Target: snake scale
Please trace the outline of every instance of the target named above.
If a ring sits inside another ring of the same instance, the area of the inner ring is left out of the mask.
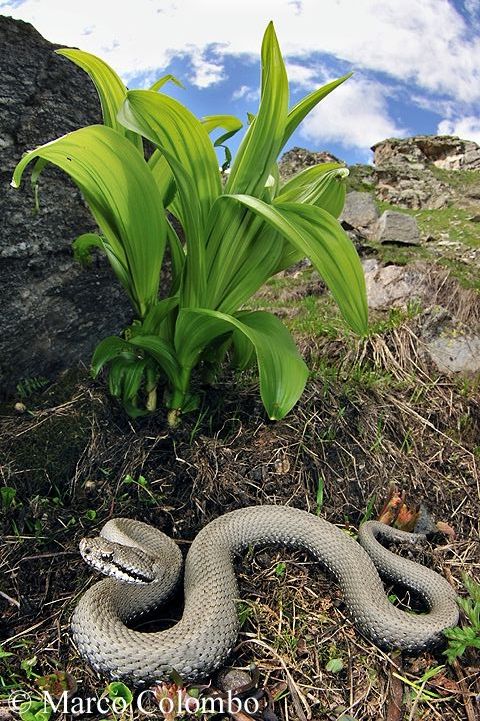
[[[185,680],[194,680],[208,675],[223,663],[235,644],[239,628],[237,609],[238,591],[232,557],[248,546],[259,544],[280,544],[309,551],[337,580],[356,627],[379,646],[415,653],[438,646],[442,642],[443,630],[458,623],[458,609],[454,590],[440,575],[412,561],[399,557],[380,544],[377,538],[416,541],[425,537],[397,530],[376,521],[364,522],[359,531],[360,545],[349,534],[317,516],[292,507],[265,505],[245,508],[226,513],[208,524],[196,536],[186,557],[184,579],[185,604],[182,619],[172,627],[158,632],[140,632],[127,627],[129,621],[162,603],[173,592],[182,568],[182,558],[178,546],[165,534],[142,522],[121,518],[108,521],[97,538],[81,540],[80,548],[83,558],[96,568],[111,576],[93,585],[80,599],[72,618],[72,631],[77,648],[95,669],[115,679],[127,680],[135,685],[168,679],[173,669]],[[379,573],[385,578],[397,582],[418,594],[427,604],[429,613],[416,615],[397,609],[387,598]]]

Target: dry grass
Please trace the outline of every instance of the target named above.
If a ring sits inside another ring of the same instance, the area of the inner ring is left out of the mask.
[[[2,625],[0,631],[14,657],[5,660],[8,669],[0,675],[26,687],[33,684],[18,667],[21,660],[36,655],[39,674],[65,669],[84,682],[80,689],[99,692],[105,686],[77,655],[69,640],[69,617],[78,597],[92,580],[76,551],[78,538],[96,532],[108,517],[125,514],[151,522],[187,545],[202,525],[222,513],[247,504],[286,503],[317,513],[318,487],[324,488],[321,515],[354,531],[369,507],[378,512],[392,483],[405,492],[412,505],[425,504],[435,518],[454,527],[456,538],[438,536],[418,558],[445,575],[459,592],[461,572],[480,577],[479,520],[480,395],[474,383],[460,383],[435,375],[421,353],[417,317],[361,341],[303,339],[303,349],[315,372],[302,399],[286,420],[274,424],[266,421],[251,377],[228,378],[207,393],[201,411],[175,432],[167,430],[163,416],[130,424],[101,389],[83,374],[48,390],[28,403],[31,416],[5,412],[0,447],[2,483],[17,489],[16,504],[2,512],[3,542],[0,552]],[[246,668],[253,662],[260,673],[259,685],[285,697],[274,704],[275,712],[280,719],[360,719],[473,721],[479,687],[478,659],[468,652],[457,666],[447,666],[428,682],[422,680],[426,671],[445,662],[441,654],[414,658],[385,654],[359,635],[346,615],[339,590],[305,554],[256,549],[239,561],[238,570],[246,619],[231,663]],[[471,321],[473,304],[458,295],[458,306]],[[343,667],[336,673],[325,669],[330,659],[340,659]],[[445,280],[437,291],[454,297]],[[142,475],[148,480],[146,486],[134,482]]]

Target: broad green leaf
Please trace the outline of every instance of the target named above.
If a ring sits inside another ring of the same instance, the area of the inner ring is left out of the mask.
[[[229,139],[239,131],[243,126],[242,122],[236,117],[232,115],[214,115],[202,117],[200,121],[209,134],[220,127],[226,131],[213,142],[215,147],[221,146]]]
[[[75,239],[72,244],[75,259],[84,265],[89,265],[92,261],[90,250],[95,247],[103,251],[105,250],[102,237],[94,233],[84,233]]]
[[[104,124],[116,130],[131,141],[143,156],[143,144],[141,136],[124,128],[117,120],[117,113],[126,96],[127,89],[118,75],[108,64],[93,54],[78,49],[64,48],[54,52],[67,58],[88,73],[96,88],[100,100]]]
[[[227,131],[217,138],[214,143],[214,147],[223,148],[225,153],[225,159],[221,169],[223,173],[230,167],[232,156],[231,151],[225,143],[229,139],[241,129],[243,125],[239,119],[234,116],[228,115],[217,115],[213,116],[208,116],[201,119],[202,123],[209,133],[218,128],[221,127]]]
[[[136,348],[140,348],[153,357],[156,362],[172,384],[177,382],[180,371],[174,349],[167,341],[154,335],[140,335],[132,338],[130,344]]]
[[[229,198],[250,208],[286,238],[289,243],[310,259],[329,287],[345,319],[356,332],[363,334],[367,331],[368,317],[364,274],[360,261],[353,245],[337,221],[328,213],[321,208],[295,203],[279,203],[273,206],[246,195],[236,195]],[[224,196],[226,203],[229,196]]]
[[[178,306],[178,297],[172,296],[161,300],[155,305],[151,307],[144,320],[139,335],[159,335],[161,332],[161,325],[169,313]]]
[[[18,713],[21,721],[50,721],[53,712],[51,706],[45,704],[44,700],[39,701],[33,700],[20,703]]]
[[[274,273],[282,254],[283,244],[282,240],[278,241],[274,234],[260,235],[265,224],[262,219],[258,218],[239,204],[226,203],[222,195],[213,207],[210,215],[207,241],[206,264],[207,268],[208,306],[226,313],[234,312]]]
[[[174,177],[170,167],[164,155],[157,149],[152,154],[148,161],[148,165],[154,178],[163,206],[171,210],[170,206],[176,194],[176,186]]]
[[[41,157],[56,165],[68,173],[81,191],[105,238],[105,248],[111,262],[140,316],[143,317],[147,309],[157,299],[160,270],[166,241],[167,229],[166,222],[154,179],[145,162],[130,142],[110,127],[94,125],[73,132],[27,153],[15,168],[12,185],[18,188],[25,168],[33,159]]]
[[[160,78],[154,83],[153,83],[149,89],[154,92],[158,92],[164,85],[170,82],[183,89],[185,89],[185,87],[181,81],[172,74],[167,74]]]
[[[181,209],[181,221],[184,228],[188,246],[188,259],[185,270],[184,282],[180,301],[182,305],[202,305],[205,297],[205,260],[204,233],[210,208],[222,191],[217,159],[213,146],[206,130],[198,119],[177,101],[164,95],[158,95],[149,91],[130,91],[119,113],[119,119],[126,127],[139,132],[156,144],[170,166],[176,183]]]
[[[191,179],[193,191],[192,195],[197,196],[200,207],[200,220],[204,227],[211,205],[221,192],[221,185],[217,159],[211,140],[202,124],[189,110],[176,100],[165,95],[141,90],[139,91],[129,91],[125,102],[120,110],[118,118],[123,125],[140,133],[157,145],[168,161],[171,156],[180,164]],[[176,174],[176,169],[172,167],[172,171]]]
[[[110,394],[114,397],[121,399],[125,402],[133,402],[139,390],[141,384],[147,361],[146,360],[133,357],[129,358],[118,356],[109,363],[108,381]]]
[[[153,153],[148,162],[158,186],[163,202],[164,207],[170,209],[177,218],[181,219],[181,206],[170,208],[172,202],[176,192],[176,187],[174,177],[166,159],[158,149]],[[214,143],[214,147],[220,147],[242,127],[241,121],[234,116],[228,115],[216,115],[202,118],[200,121],[209,134],[218,128],[222,128],[226,130]]]
[[[346,188],[344,180],[348,175],[348,169],[337,163],[324,163],[306,169],[296,175],[282,187],[274,202],[280,203],[285,202],[296,202],[319,206],[337,218],[342,212],[345,200]]]
[[[251,365],[255,349],[251,341],[244,334],[237,330],[235,330],[232,335],[233,355],[233,364],[237,369],[242,370],[246,369]]]
[[[109,698],[113,700],[117,698],[120,698],[125,701],[127,705],[131,705],[133,700],[133,694],[129,687],[122,682],[115,681],[110,683],[107,687]]]
[[[343,660],[340,658],[331,658],[326,665],[326,670],[332,673],[338,673],[343,669],[344,665]]]
[[[276,161],[272,166],[270,170],[270,175],[268,176],[265,189],[268,195],[267,200],[272,201],[277,195],[279,190],[280,184],[280,174],[278,164]]]
[[[288,140],[302,121],[315,106],[331,92],[337,87],[351,77],[353,73],[349,73],[329,83],[314,91],[300,101],[289,111],[283,138],[280,149],[284,147]]]
[[[247,131],[238,151],[225,188],[225,193],[242,193],[257,195],[262,193],[273,164],[277,160],[285,130],[288,107],[288,83],[285,67],[276,36],[273,23],[269,23],[263,39],[261,56],[262,64],[261,100],[258,112]]]
[[[117,336],[109,336],[101,341],[96,348],[93,355],[91,363],[92,375],[95,378],[103,367],[114,359],[121,355],[130,360],[141,359],[141,353],[131,346],[129,342],[124,340]]]
[[[217,337],[231,330],[237,330],[244,334],[254,346],[259,370],[261,398],[271,420],[283,418],[297,402],[304,388],[308,374],[307,367],[299,354],[291,335],[278,318],[263,311],[242,314],[240,318],[210,310],[197,308],[181,310],[177,321],[175,343],[179,365],[188,369],[195,365],[203,349]]]
[[[172,267],[172,274],[173,278],[172,287],[170,291],[171,295],[177,295],[180,289],[183,272],[186,258],[185,251],[177,234],[171,223],[168,223],[167,231],[167,236],[170,250]]]

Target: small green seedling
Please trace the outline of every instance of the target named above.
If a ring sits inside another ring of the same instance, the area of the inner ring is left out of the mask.
[[[447,629],[444,633],[448,641],[448,646],[444,653],[448,659],[449,663],[453,663],[458,657],[461,657],[468,648],[480,650],[480,585],[464,573],[462,579],[468,594],[467,598],[458,598],[458,603],[468,622],[462,626],[458,626],[454,628]]]

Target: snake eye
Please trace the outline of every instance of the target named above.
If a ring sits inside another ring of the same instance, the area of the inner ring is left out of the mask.
[[[87,547],[83,549],[83,551],[85,555],[89,555],[91,552],[91,548],[89,547]]]

